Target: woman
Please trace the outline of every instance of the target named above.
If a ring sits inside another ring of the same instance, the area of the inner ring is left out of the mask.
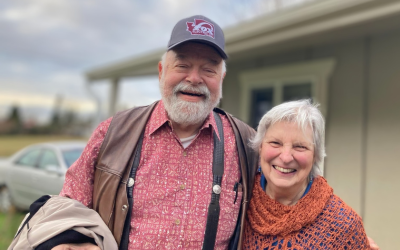
[[[320,175],[320,169],[325,155],[324,136],[324,119],[319,110],[308,100],[301,100],[284,103],[273,108],[261,119],[256,136],[252,142],[253,148],[259,151],[261,173],[257,175],[249,207],[244,239],[244,249],[370,249],[369,243],[360,217],[337,196],[333,194],[333,190]]]

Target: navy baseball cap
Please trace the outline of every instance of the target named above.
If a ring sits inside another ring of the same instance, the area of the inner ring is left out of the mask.
[[[195,15],[181,20],[176,24],[172,31],[170,39],[168,45],[168,50],[172,49],[176,46],[185,42],[191,41],[203,43],[211,46],[217,50],[223,59],[227,59],[228,57],[224,50],[225,48],[225,41],[223,32],[221,28],[214,22],[208,18],[200,15]]]

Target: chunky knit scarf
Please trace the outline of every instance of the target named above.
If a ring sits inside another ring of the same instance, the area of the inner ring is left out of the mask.
[[[358,249],[368,249],[369,245],[362,223],[361,218],[337,196],[333,195],[333,190],[322,176],[315,178],[309,192],[293,206],[286,206],[270,198],[259,185],[260,181],[260,175],[257,175],[253,191],[253,195],[249,205],[249,209],[247,213],[248,219],[245,230],[244,249]]]

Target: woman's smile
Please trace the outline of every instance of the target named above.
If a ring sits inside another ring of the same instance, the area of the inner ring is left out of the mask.
[[[290,197],[295,196],[297,192],[304,190],[307,185],[309,176],[314,162],[314,150],[312,129],[308,127],[304,130],[300,128],[295,122],[277,122],[269,127],[267,130],[260,148],[260,165],[268,184],[266,190],[268,194],[278,194]]]
[[[288,174],[292,173],[296,171],[296,169],[284,168],[274,165],[272,165],[273,168],[280,172],[284,174]]]

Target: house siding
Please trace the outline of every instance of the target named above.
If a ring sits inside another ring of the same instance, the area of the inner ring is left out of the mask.
[[[239,75],[244,71],[334,57],[337,63],[329,82],[328,93],[328,110],[326,120],[326,138],[327,156],[325,164],[325,176],[337,195],[358,212],[363,218],[368,235],[378,242],[382,249],[395,249],[398,230],[396,225],[400,224],[400,201],[399,197],[400,183],[397,179],[400,175],[400,165],[397,158],[400,152],[400,31],[338,42],[274,54],[263,55],[261,48],[259,56],[246,59],[236,62],[228,63],[228,73],[223,86],[224,97],[221,105],[224,109],[240,118],[240,92]]]

